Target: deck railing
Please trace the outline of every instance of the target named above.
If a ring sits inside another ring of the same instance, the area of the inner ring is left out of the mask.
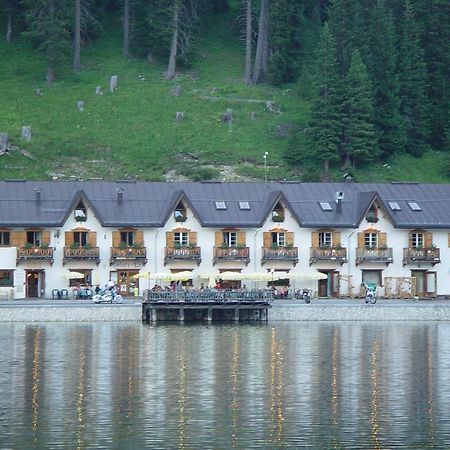
[[[356,258],[355,263],[357,265],[363,262],[373,262],[384,263],[389,264],[393,262],[393,248],[356,248]]]
[[[298,247],[284,247],[270,248],[262,247],[262,264],[268,261],[292,261],[295,265],[298,261]]]
[[[248,264],[250,260],[249,255],[249,247],[244,247],[240,248],[236,247],[229,247],[225,248],[219,247],[214,247],[214,257],[213,264],[220,261],[242,261]]]
[[[347,252],[346,248],[334,248],[314,247],[310,247],[310,265],[318,261],[326,261],[330,262],[334,261],[338,262],[342,264],[347,262]]]
[[[169,247],[165,247],[165,263],[175,260],[191,260],[196,262],[199,264],[201,261],[201,247],[183,247],[177,248]]]
[[[70,247],[64,247],[64,254],[63,263],[67,261],[72,261],[76,260],[83,261],[94,261],[98,264],[100,260],[99,253],[99,247],[87,247],[89,248],[82,247],[78,247],[74,248]]]
[[[403,265],[410,263],[419,262],[428,262],[434,265],[441,262],[440,257],[440,248],[403,248]]]
[[[120,260],[145,260],[145,263],[147,258],[146,251],[146,247],[111,247],[111,261]]]
[[[53,255],[54,251],[53,247],[42,248],[40,247],[20,247],[17,251],[17,262],[24,261],[35,260],[48,261],[52,265],[54,260]]]

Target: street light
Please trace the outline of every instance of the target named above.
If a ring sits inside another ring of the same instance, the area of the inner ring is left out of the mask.
[[[264,167],[265,179],[266,184],[267,182],[267,158],[268,154],[267,150],[264,154],[263,159],[264,157]]]

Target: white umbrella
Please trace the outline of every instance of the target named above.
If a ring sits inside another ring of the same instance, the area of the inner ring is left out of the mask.
[[[226,271],[217,275],[216,278],[224,280],[233,281],[240,280],[244,279],[244,278],[243,274],[239,272]]]
[[[85,278],[85,274],[78,272],[74,271],[70,271],[67,276],[70,279],[80,279]]]
[[[319,272],[315,272],[315,273],[308,274],[294,273],[286,273],[286,274],[285,278],[294,279],[300,279],[317,280],[326,279],[328,278],[327,274]]]
[[[140,279],[149,279],[150,277],[150,273],[148,272],[141,272],[137,274],[132,276],[131,278],[135,279],[133,280]]]

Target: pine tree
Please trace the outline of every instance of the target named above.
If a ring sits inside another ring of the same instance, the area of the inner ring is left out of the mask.
[[[370,27],[367,38],[368,42],[367,66],[372,80],[374,92],[374,117],[375,127],[378,137],[379,148],[382,157],[388,157],[404,149],[405,139],[404,125],[400,113],[400,87],[397,70],[397,54],[395,44],[395,31],[392,17],[383,0],[378,0],[371,14]]]
[[[346,113],[344,121],[344,146],[347,166],[351,164],[355,167],[357,162],[366,162],[375,159],[378,152],[376,136],[373,121],[372,86],[365,66],[362,60],[359,50],[352,51],[351,64],[345,80],[345,93],[346,99],[344,105]]]
[[[414,15],[412,4],[410,0],[406,0],[402,25],[402,35],[400,44],[399,61],[399,71],[401,104],[400,109],[405,126],[406,138],[406,151],[416,156],[421,156],[428,147],[429,124],[427,118],[427,111],[429,107],[428,99],[426,93],[427,88],[426,83],[426,69],[424,59],[424,53],[421,44],[417,24]]]

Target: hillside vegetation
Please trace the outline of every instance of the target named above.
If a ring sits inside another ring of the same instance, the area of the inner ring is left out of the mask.
[[[301,167],[292,167],[283,158],[287,151],[291,133],[307,124],[309,118],[310,100],[301,79],[296,83],[274,87],[267,84],[249,86],[242,83],[244,47],[235,34],[235,15],[224,13],[209,21],[198,39],[190,66],[177,68],[175,79],[167,80],[164,76],[167,61],[157,57],[151,62],[138,58],[124,59],[121,53],[120,24],[114,20],[91,45],[83,49],[82,70],[74,74],[68,67],[50,86],[45,84],[46,61],[20,36],[9,43],[0,42],[0,99],[0,133],[7,132],[12,145],[9,152],[0,158],[0,178],[53,179],[115,179],[162,180],[166,179],[271,180],[306,180],[318,175]],[[378,160],[352,172],[357,181],[413,180],[417,181],[448,182],[447,154],[429,150],[419,160],[407,154],[397,154],[389,160]],[[20,136],[22,126],[32,126],[32,141],[26,142]],[[222,123],[222,116],[228,107],[233,109],[233,125]],[[118,89],[112,93],[108,89],[110,75],[118,75]],[[344,170],[333,168],[332,179],[341,180]],[[273,101],[279,112],[268,111],[266,101]],[[179,96],[171,95],[171,89],[177,85],[182,88]],[[77,109],[77,101],[85,101],[84,112]],[[184,120],[178,122],[175,118],[176,112],[184,113]],[[102,86],[103,95],[95,94],[96,86]],[[266,169],[264,163],[264,153],[268,152]],[[35,95],[38,88],[43,95]]]

